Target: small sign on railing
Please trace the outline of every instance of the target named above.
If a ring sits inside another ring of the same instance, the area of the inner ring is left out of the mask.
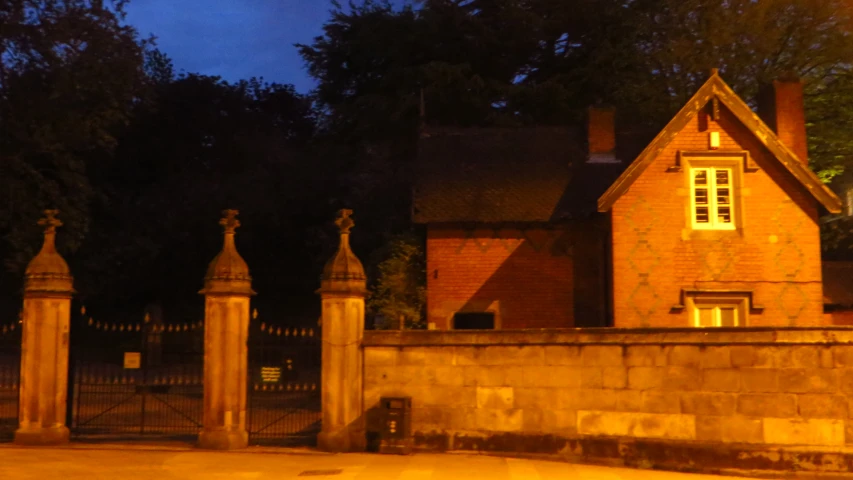
[[[139,369],[141,366],[141,352],[124,352],[124,369]]]
[[[261,379],[262,383],[279,383],[281,376],[281,367],[261,367]]]

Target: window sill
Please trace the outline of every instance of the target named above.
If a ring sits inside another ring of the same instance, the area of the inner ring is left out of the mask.
[[[729,230],[691,229],[685,229],[682,233],[682,240],[722,240],[736,238],[743,238],[743,228],[737,228]]]

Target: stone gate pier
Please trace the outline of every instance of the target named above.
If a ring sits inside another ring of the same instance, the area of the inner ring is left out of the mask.
[[[55,245],[56,229],[63,224],[57,217],[58,210],[45,210],[45,217],[38,222],[45,227],[43,246],[27,267],[25,275],[19,404],[19,427],[15,433],[15,443],[27,445],[52,445],[68,443],[70,434],[66,423],[66,406],[71,298],[73,293],[73,279],[67,264],[57,251]]]

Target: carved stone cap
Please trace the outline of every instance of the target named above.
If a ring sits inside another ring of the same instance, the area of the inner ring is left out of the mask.
[[[334,256],[326,263],[322,275],[320,293],[343,294],[351,294],[363,296],[366,292],[366,275],[362,264],[352,251],[349,242],[350,231],[355,224],[350,217],[353,210],[343,209],[338,212],[336,223],[340,231],[340,239],[338,248]]]
[[[63,224],[57,217],[58,210],[44,210],[45,217],[37,223],[45,227],[43,244],[41,249],[28,265],[25,272],[25,293],[40,293],[69,295],[73,293],[73,278],[66,262],[56,250],[55,244],[56,228]]]
[[[240,222],[236,218],[239,212],[235,210],[225,210],[219,224],[224,227],[224,239],[222,251],[210,262],[205,278],[204,288],[199,292],[206,295],[255,295],[251,287],[251,278],[247,264],[237,251],[234,240],[236,228],[240,227]]]

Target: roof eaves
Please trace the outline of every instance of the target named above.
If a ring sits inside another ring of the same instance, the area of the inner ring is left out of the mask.
[[[831,213],[840,213],[842,205],[841,200],[786,146],[780,141],[776,135],[737,95],[715,72],[666,126],[598,200],[598,212],[608,212],[613,205],[648,166],[685,126],[713,97],[717,97],[740,121],[808,191],[820,203]]]

